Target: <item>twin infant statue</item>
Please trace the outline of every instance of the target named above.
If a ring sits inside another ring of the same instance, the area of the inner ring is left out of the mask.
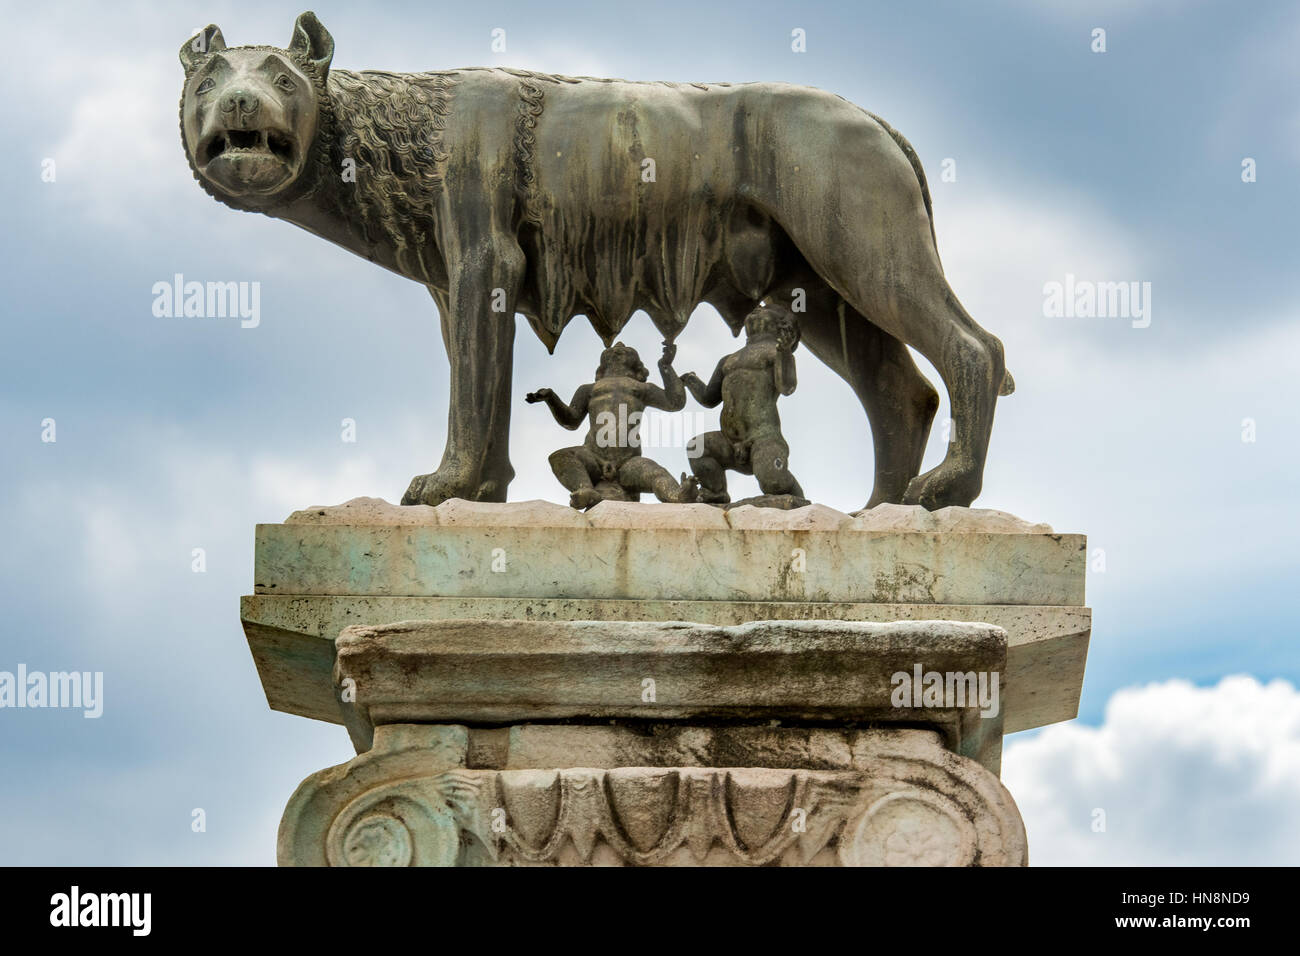
[[[803,497],[802,489],[788,468],[788,446],[781,433],[777,398],[793,393],[797,384],[793,353],[799,342],[798,322],[786,307],[760,304],[745,319],[746,345],[720,360],[707,384],[692,371],[678,377],[672,366],[677,346],[666,342],[658,364],[664,388],[652,384],[636,350],[619,342],[603,351],[594,382],[580,386],[568,404],[547,387],[526,395],[528,403],[545,402],[560,425],[574,431],[587,419],[590,427],[583,444],[554,452],[549,459],[554,475],[571,492],[570,505],[585,510],[604,500],[636,501],[646,492],[665,502],[729,503],[726,471],[755,476],[763,495]],[[720,430],[698,435],[687,444],[692,475],[676,479],[662,466],[641,454],[640,420],[647,407],[676,412],[685,407],[687,389],[700,404],[710,409],[721,405]],[[612,434],[611,421],[627,422],[630,427]]]

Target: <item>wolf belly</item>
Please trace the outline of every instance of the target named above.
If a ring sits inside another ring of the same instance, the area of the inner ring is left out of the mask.
[[[701,301],[715,305],[733,327],[798,259],[791,242],[771,214],[780,201],[776,170],[785,160],[787,138],[776,134],[779,113],[799,108],[799,99],[828,99],[825,94],[763,83],[739,87],[614,83],[584,79],[575,86],[536,83],[541,94],[523,161],[519,242],[530,263],[519,306],[549,349],[575,315],[585,315],[608,344],[638,309],[646,311],[667,339],[677,336]],[[866,125],[871,121],[859,111],[853,121]],[[592,113],[602,119],[593,130]]]

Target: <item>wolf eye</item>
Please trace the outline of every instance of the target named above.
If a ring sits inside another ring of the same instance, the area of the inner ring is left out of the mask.
[[[211,91],[215,85],[213,78],[209,77],[204,79],[196,89],[195,94],[202,94]]]
[[[276,86],[285,91],[292,93],[295,89],[295,85],[287,74],[281,73],[276,78],[274,82]]]

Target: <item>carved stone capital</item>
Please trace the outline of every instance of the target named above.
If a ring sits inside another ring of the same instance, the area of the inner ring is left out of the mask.
[[[464,764],[471,751],[467,728],[449,725],[389,725],[378,729],[374,748],[345,764],[309,776],[290,801],[279,830],[279,857],[281,865],[417,865],[440,866],[546,865],[983,865],[1024,865],[1027,855],[1023,825],[1011,797],[994,776],[976,762],[944,750],[939,734],[924,730],[861,731],[856,740],[854,769],[832,771],[767,767],[654,766],[494,769],[469,769]]]

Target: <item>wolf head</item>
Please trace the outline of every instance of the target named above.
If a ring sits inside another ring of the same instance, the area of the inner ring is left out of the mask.
[[[180,47],[180,58],[186,73],[181,102],[181,129],[185,151],[198,180],[217,198],[240,209],[267,211],[301,193],[315,171],[316,140],[329,116],[326,81],[334,47],[332,38],[312,12],[298,16],[290,43],[286,50],[263,45],[227,48],[219,28],[211,24]]]

